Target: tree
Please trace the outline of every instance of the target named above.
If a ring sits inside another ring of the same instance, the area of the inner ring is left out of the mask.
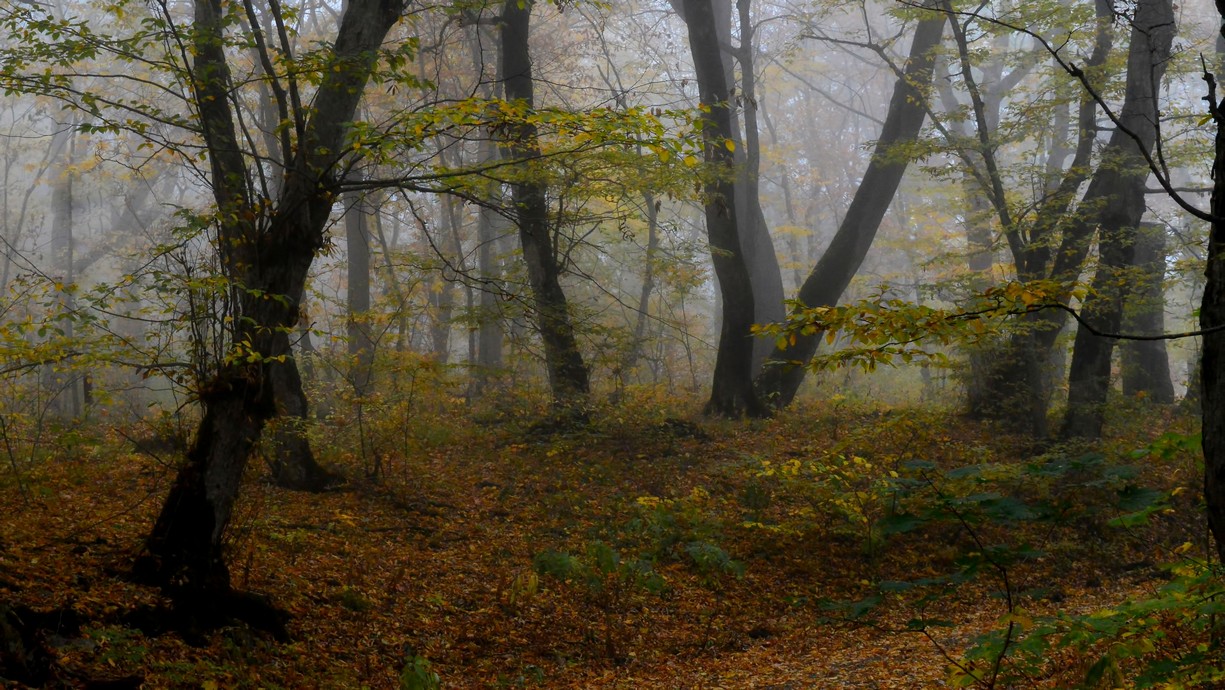
[[[1144,186],[1150,174],[1147,161],[1159,134],[1159,88],[1168,63],[1176,26],[1171,0],[1139,0],[1133,22],[1129,49],[1125,102],[1105,156],[1094,176],[1082,202],[1092,204],[1097,216],[1100,262],[1082,309],[1084,319],[1106,333],[1118,332],[1121,325],[1128,273],[1135,262],[1134,255],[1138,229],[1145,210]],[[1061,432],[1064,437],[1100,438],[1115,339],[1101,337],[1082,327],[1077,333],[1069,375],[1069,401]]]
[[[193,55],[190,72],[194,106],[209,164],[209,180],[217,210],[212,217],[224,270],[234,282],[234,316],[229,351],[222,365],[200,392],[203,414],[194,439],[149,536],[139,570],[180,597],[206,606],[210,595],[228,592],[231,584],[222,544],[245,466],[266,422],[276,413],[275,367],[290,357],[289,332],[297,321],[308,271],[325,242],[324,230],[343,180],[347,130],[378,57],[380,46],[407,6],[403,0],[351,0],[341,18],[331,49],[323,55],[318,87],[309,110],[301,103],[295,78],[287,76],[289,91],[276,80],[278,105],[290,117],[281,134],[286,171],[275,197],[265,196],[252,181],[252,167],[244,154],[230,92],[232,85],[227,36],[228,14],[221,0],[197,0],[190,29],[182,34]],[[257,45],[262,44],[262,33],[255,31]],[[164,17],[175,34],[172,18]]]
[[[702,114],[702,130],[706,161],[711,166],[713,179],[705,183],[705,219],[715,272],[719,280],[723,313],[711,395],[706,407],[706,413],[730,417],[759,416],[766,414],[752,386],[753,358],[753,342],[750,329],[754,321],[753,287],[739,233],[736,203],[733,126],[730,113],[730,96],[721,57],[711,0],[686,0],[683,5],[699,91]]]
[[[735,6],[740,32],[738,46],[732,43],[731,22],[733,6],[731,0],[711,0],[716,39],[720,50],[719,63],[722,68],[729,99],[730,140],[733,144],[734,177],[732,184],[737,215],[736,222],[742,250],[754,292],[754,318],[760,322],[780,321],[784,315],[784,291],[779,263],[760,199],[760,171],[761,149],[757,115],[758,110],[755,65],[754,25],[751,20],[751,0],[736,0]],[[764,339],[754,339],[754,371],[764,362],[771,349],[771,343]],[[681,0],[670,0],[673,8],[687,24],[691,16]],[[733,58],[740,66],[740,89],[737,97]],[[744,105],[743,136],[736,104]]]
[[[1217,98],[1215,77],[1206,73],[1205,78],[1208,85],[1207,99],[1210,114],[1216,127],[1212,171],[1213,184],[1210,205],[1210,223],[1206,264],[1206,281],[1200,311],[1200,327],[1204,331],[1200,372],[1201,428],[1204,462],[1205,499],[1209,526],[1215,540],[1218,558],[1225,560],[1225,115]],[[1221,18],[1221,36],[1225,39],[1225,7],[1218,2],[1217,8]]]
[[[1135,285],[1130,292],[1123,319],[1123,330],[1128,333],[1159,334],[1165,332],[1165,318],[1166,230],[1162,224],[1144,223],[1137,234],[1134,247],[1134,265]],[[1164,340],[1125,341],[1121,346],[1122,389],[1125,396],[1134,397],[1143,396],[1156,404],[1171,404],[1176,400],[1170,373],[1170,363]]]
[[[536,325],[543,342],[550,386],[555,404],[562,410],[580,408],[586,401],[589,391],[589,373],[578,345],[565,294],[560,282],[562,268],[556,255],[550,223],[545,184],[541,181],[520,178],[511,185],[513,214],[518,231],[534,302]],[[505,97],[511,101],[519,101],[530,110],[534,106],[534,86],[529,48],[530,20],[533,1],[506,0],[502,11],[500,69]],[[523,161],[539,158],[536,124],[525,119],[512,129],[508,141],[511,158]]]
[[[835,305],[858,270],[871,246],[881,222],[908,166],[909,158],[900,151],[903,145],[916,141],[927,112],[927,99],[934,72],[935,50],[940,42],[946,18],[943,12],[927,11],[917,25],[907,61],[898,76],[887,115],[868,167],[833,240],[800,288],[797,298],[801,308]],[[756,382],[759,393],[775,407],[785,407],[793,401],[806,372],[804,365],[816,354],[823,333],[799,334],[794,342],[780,343],[771,354]]]

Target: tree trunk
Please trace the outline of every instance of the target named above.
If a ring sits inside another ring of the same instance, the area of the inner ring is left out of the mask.
[[[364,194],[359,192],[348,192],[346,196],[345,232],[347,264],[346,318],[347,347],[350,360],[349,379],[356,397],[363,398],[370,394],[373,380],[374,341],[371,335],[370,313],[371,299],[371,254],[369,220],[373,210]]]
[[[903,74],[896,83],[886,119],[868,167],[837,233],[799,291],[798,300],[808,307],[831,306],[837,302],[864,260],[908,165],[908,160],[896,152],[900,145],[915,141],[926,115],[927,92],[932,82],[935,48],[939,45],[946,20],[944,12],[932,12],[918,23]],[[785,349],[775,348],[757,380],[758,391],[773,405],[782,408],[792,403],[806,372],[805,366],[815,354],[823,334],[798,335],[795,344]]]
[[[535,304],[536,324],[543,342],[547,370],[554,404],[563,410],[584,407],[589,393],[589,373],[578,346],[565,295],[560,283],[561,267],[555,254],[544,183],[520,181],[511,185],[513,205],[523,254]],[[534,88],[529,49],[530,15],[534,1],[506,0],[502,14],[501,37],[501,61],[504,93],[508,100],[523,101],[529,110],[534,106]],[[514,158],[528,163],[540,156],[536,125],[525,122],[513,128],[510,145]]]
[[[720,284],[723,313],[711,395],[706,407],[707,414],[731,417],[760,416],[766,413],[752,386],[753,360],[753,341],[750,329],[754,321],[753,286],[738,230],[734,176],[734,159],[726,144],[734,139],[728,87],[723,67],[711,0],[685,0],[683,5],[705,124],[702,128],[706,160],[718,174],[718,179],[705,183],[705,216],[714,269]]]
[[[1061,304],[1069,304],[1071,285],[1078,280],[1091,245],[1095,220],[1092,198],[1086,193],[1081,205],[1082,213],[1068,213],[1080,187],[1090,176],[1090,166],[1097,135],[1097,102],[1090,93],[1083,93],[1078,108],[1076,129],[1078,133],[1072,160],[1056,184],[1053,160],[1048,160],[1046,168],[1046,196],[1028,227],[1028,242],[1022,243],[1015,229],[1011,230],[1009,244],[1019,280],[1049,279],[1070,287],[1057,297]],[[987,375],[988,385],[998,391],[998,397],[975,409],[975,416],[1001,420],[1014,430],[1034,438],[1045,438],[1048,433],[1047,412],[1052,384],[1053,348],[1067,320],[1067,314],[1060,310],[1046,310],[1021,317],[1024,327],[1014,334]],[[1083,69],[1095,69],[1105,64],[1113,46],[1113,6],[1110,0],[1095,0],[1097,26],[1094,48]],[[1067,152],[1056,146],[1050,158],[1066,158]]]
[[[1212,176],[1214,182],[1210,208],[1213,219],[1211,223],[1206,264],[1206,281],[1200,311],[1200,327],[1204,330],[1200,368],[1200,388],[1202,419],[1201,433],[1205,467],[1204,472],[1206,510],[1209,526],[1215,540],[1218,560],[1225,561],[1225,116],[1221,112],[1214,91],[1209,91],[1209,102],[1216,130]],[[1225,9],[1218,5],[1222,23],[1221,35],[1225,38]]]
[[[741,66],[740,100],[744,114],[744,139],[742,147],[738,145],[735,152],[738,220],[738,228],[753,288],[755,320],[759,323],[779,322],[785,318],[785,294],[778,258],[760,200],[760,181],[761,151],[755,67],[754,28],[751,19],[751,0],[735,0],[740,31],[740,44],[735,54]],[[753,372],[757,372],[770,355],[774,345],[769,338],[755,338],[753,345]],[[739,131],[733,108],[730,113],[734,133]],[[721,44],[730,45],[730,26],[726,37],[720,36]],[[726,83],[730,86],[735,83],[729,78]]]
[[[1166,262],[1166,238],[1164,226],[1154,223],[1144,223],[1136,238],[1134,264],[1135,286],[1131,292],[1131,298],[1125,306],[1123,328],[1125,332],[1146,335],[1156,335],[1164,332],[1165,299],[1164,286]],[[1131,398],[1142,397],[1157,404],[1166,405],[1174,403],[1175,397],[1165,340],[1127,341],[1121,345],[1123,394]]]
[[[61,134],[55,135],[67,137],[57,179],[51,197],[54,221],[51,230],[51,245],[52,273],[61,284],[68,286],[75,282],[75,261],[74,214],[76,201],[74,161],[76,146],[76,138],[70,126]],[[51,408],[61,419],[68,420],[76,419],[82,414],[83,384],[84,379],[71,362],[66,362],[67,367],[62,369],[57,364],[46,364],[43,368],[43,376],[51,401]],[[60,290],[58,297],[61,309],[68,311],[74,309],[74,299],[70,292]],[[73,319],[64,319],[60,327],[65,338],[72,338],[74,332]]]
[[[1085,197],[1099,209],[1099,265],[1089,294],[1083,305],[1083,318],[1101,331],[1114,334],[1120,329],[1129,267],[1133,264],[1136,233],[1145,210],[1144,186],[1150,172],[1142,152],[1151,152],[1156,142],[1158,117],[1158,91],[1166,68],[1175,31],[1174,15],[1171,0],[1141,0],[1137,5],[1129,50],[1126,93],[1119,123]],[[1081,327],[1077,333],[1069,375],[1069,399],[1061,433],[1066,438],[1100,438],[1109,386],[1114,339],[1095,335]]]
[[[277,347],[290,354],[284,362],[271,364],[268,369],[275,401],[276,418],[273,422],[269,442],[271,476],[273,483],[282,488],[301,491],[317,492],[326,489],[338,478],[319,464],[312,451],[306,431],[309,420],[309,406],[298,367],[289,347],[287,334],[282,333],[285,342]]]
[[[249,456],[266,422],[276,411],[273,368],[290,356],[287,333],[295,325],[310,266],[325,242],[324,231],[340,181],[335,175],[345,148],[344,136],[373,67],[379,46],[405,9],[402,0],[349,0],[308,115],[298,112],[300,141],[277,199],[249,198],[249,167],[238,138],[230,98],[231,82],[224,38],[226,15],[221,0],[197,0],[192,29],[192,90],[209,159],[223,269],[236,283],[231,351],[221,369],[200,387],[204,413],[195,438],[146,543],[147,553],[136,568],[182,600],[204,607],[215,595],[228,593],[230,585],[223,547],[225,533]]]
[[[450,362],[451,336],[455,302],[455,283],[449,278],[447,264],[451,262],[459,262],[463,260],[462,246],[459,239],[460,223],[457,212],[458,203],[455,197],[448,195],[442,195],[438,198],[440,223],[439,228],[440,236],[435,243],[436,251],[443,255],[443,264],[435,278],[438,282],[431,286],[429,299],[432,310],[430,325],[431,345],[435,362],[445,366]],[[448,241],[455,246],[454,258],[446,258],[445,254]],[[463,265],[457,265],[458,270],[463,271]]]
[[[760,201],[759,183],[760,151],[753,52],[753,29],[750,19],[750,0],[736,0],[736,6],[740,27],[740,46],[733,48],[731,30],[732,0],[710,0],[715,26],[714,30],[720,51],[718,63],[721,67],[729,98],[730,140],[734,145],[733,158],[735,173],[733,184],[737,226],[740,244],[753,288],[754,318],[759,322],[780,322],[785,316],[784,298],[785,294],[778,259]],[[769,339],[755,338],[753,344],[753,368],[755,372],[765,361],[773,347]],[[731,94],[736,81],[733,57],[740,62],[742,77],[740,99],[732,99]],[[686,23],[691,18],[686,4],[679,0],[669,0],[673,8]],[[743,104],[745,115],[743,140],[740,133],[740,123],[734,100],[740,100]]]

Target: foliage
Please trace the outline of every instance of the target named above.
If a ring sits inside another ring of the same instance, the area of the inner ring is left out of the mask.
[[[401,690],[437,690],[442,687],[440,676],[432,670],[430,662],[424,657],[413,653],[405,662],[399,678]]]
[[[888,285],[880,285],[874,297],[847,305],[808,307],[798,302],[791,302],[791,310],[785,323],[753,326],[756,334],[775,338],[776,346],[783,349],[794,344],[798,336],[824,333],[827,343],[832,345],[841,335],[844,339],[837,351],[801,364],[816,370],[852,366],[871,372],[879,365],[908,364],[915,361],[942,366],[948,366],[948,356],[939,348],[953,346],[970,347],[986,342],[1008,328],[1017,328],[1019,324],[1004,322],[1009,317],[1055,308],[1069,295],[1083,297],[1085,288],[1065,286],[1057,281],[1039,280],[1026,282],[1014,281],[985,289],[958,308],[931,307],[889,296],[893,289]]]
[[[594,541],[588,544],[583,556],[575,556],[566,552],[544,551],[534,557],[534,566],[538,573],[565,583],[577,584],[590,604],[603,620],[602,645],[605,656],[611,660],[621,659],[620,641],[624,636],[627,607],[634,603],[634,598],[638,593],[661,594],[668,583],[654,569],[650,562],[642,559],[624,560],[619,552],[602,541]]]

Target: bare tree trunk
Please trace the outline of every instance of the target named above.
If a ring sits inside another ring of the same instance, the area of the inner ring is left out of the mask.
[[[785,294],[778,258],[760,200],[761,143],[758,116],[754,39],[755,31],[751,18],[751,0],[736,0],[737,15],[740,29],[740,43],[735,55],[741,66],[740,100],[744,114],[744,142],[736,149],[738,227],[754,291],[754,318],[758,323],[779,322],[785,317]],[[769,338],[755,338],[753,345],[753,369],[755,374],[769,357],[774,345]],[[733,130],[738,134],[735,111],[731,110]],[[719,38],[726,46],[731,44],[729,28],[728,36]],[[736,83],[729,78],[728,86]]]
[[[773,242],[760,202],[759,190],[760,142],[756,113],[757,109],[753,52],[753,27],[750,21],[750,0],[737,0],[736,5],[741,37],[739,47],[733,47],[731,32],[732,0],[709,0],[715,24],[714,30],[720,51],[718,63],[722,69],[729,100],[730,140],[734,145],[733,158],[735,168],[733,194],[740,245],[753,287],[755,321],[761,322],[781,321],[785,317],[783,281]],[[736,83],[733,57],[741,63],[741,94],[745,112],[744,137],[732,94]],[[764,363],[772,348],[769,339],[753,339],[753,368],[755,372]],[[684,21],[689,22],[688,4],[678,0],[669,0],[672,7]]]
[[[1104,333],[1117,333],[1121,325],[1123,304],[1126,293],[1126,274],[1133,263],[1136,233],[1145,210],[1144,186],[1150,172],[1143,154],[1152,151],[1158,134],[1158,92],[1167,64],[1175,31],[1174,15],[1171,0],[1139,0],[1132,26],[1125,100],[1120,116],[1120,126],[1113,134],[1105,156],[1085,196],[1099,207],[1099,266],[1083,308],[1083,318]],[[1082,327],[1077,333],[1069,375],[1069,401],[1061,432],[1064,437],[1100,439],[1109,385],[1114,338],[1095,336]]]
[[[1210,76],[1208,100],[1216,129],[1212,175],[1214,182],[1210,208],[1213,219],[1211,223],[1206,264],[1206,281],[1200,311],[1200,326],[1204,331],[1200,369],[1200,388],[1202,419],[1201,431],[1204,462],[1205,501],[1209,527],[1213,535],[1219,560],[1225,561],[1225,114],[1221,113],[1214,82]],[[1217,5],[1222,24],[1221,35],[1225,39],[1225,7]]]
[[[346,322],[348,352],[351,362],[349,377],[355,394],[359,399],[370,395],[373,382],[374,340],[371,334],[370,314],[371,300],[371,235],[369,226],[372,209],[368,199],[361,192],[348,192],[346,196],[345,232],[347,261]]]
[[[1161,334],[1165,329],[1165,296],[1164,285],[1166,262],[1166,237],[1164,225],[1154,223],[1144,223],[1136,237],[1134,264],[1135,286],[1125,307],[1123,326],[1125,332],[1146,335]],[[1152,402],[1163,405],[1173,404],[1175,397],[1165,340],[1146,341],[1127,341],[1121,345],[1123,394],[1129,397],[1143,397]]]
[[[485,203],[478,209],[477,226],[477,268],[480,279],[478,320],[476,342],[477,354],[474,367],[473,392],[480,395],[503,367],[503,348],[504,332],[499,295],[501,268],[499,262],[498,242],[505,220],[494,210],[503,202],[501,185],[491,179],[484,190]],[[501,96],[501,60],[494,54],[492,79],[486,73],[490,67],[485,53],[497,49],[497,40],[485,40],[487,30],[481,22],[473,22],[470,46],[474,62],[474,72],[480,76],[480,90],[484,98],[494,99]],[[492,133],[487,131],[478,148],[478,165],[492,164],[500,157]]]
[[[456,211],[457,201],[452,195],[441,195],[438,200],[440,206],[440,237],[434,242],[438,252],[444,255],[443,266],[436,277],[439,282],[431,287],[429,299],[433,311],[430,324],[430,335],[433,354],[435,361],[442,365],[448,364],[450,357],[452,324],[455,300],[455,283],[448,278],[449,269],[445,266],[452,261],[459,261],[462,254],[459,250],[459,222]],[[457,249],[453,259],[445,258],[447,240],[452,240]]]
[[[70,126],[62,136],[68,137],[63,154],[58,178],[52,192],[53,223],[51,234],[51,256],[54,276],[66,287],[76,281],[74,266],[75,180],[74,163],[76,138]],[[53,410],[63,419],[75,419],[82,414],[83,376],[72,368],[70,361],[68,370],[58,370],[57,366],[49,364],[44,365],[43,378],[51,396]],[[73,297],[68,291],[60,291],[59,299],[60,309],[69,310],[73,308]],[[71,338],[74,332],[73,320],[67,319],[62,322],[65,337]]]
[[[754,321],[753,288],[742,242],[738,232],[735,184],[732,180],[734,160],[726,145],[733,135],[728,86],[721,60],[716,23],[710,0],[684,0],[684,10],[705,123],[702,129],[706,161],[721,173],[719,179],[705,183],[705,210],[707,233],[722,297],[723,315],[711,395],[706,407],[707,414],[731,417],[761,416],[766,413],[752,386],[753,360],[753,343],[750,328]]]
[[[926,115],[927,91],[932,83],[935,49],[939,45],[946,21],[945,13],[931,12],[918,23],[903,74],[896,83],[886,119],[867,170],[836,235],[799,290],[798,300],[808,307],[831,306],[836,303],[863,262],[908,165],[908,160],[896,154],[896,146],[916,140]],[[785,349],[775,348],[757,380],[758,391],[775,407],[785,407],[792,402],[805,374],[805,366],[815,354],[823,334],[798,335],[794,345]]]
[[[535,302],[536,324],[543,342],[547,371],[554,403],[563,410],[583,408],[589,395],[589,373],[578,346],[565,294],[560,283],[561,267],[555,252],[544,184],[530,181],[512,183],[512,196],[521,245]],[[504,92],[507,99],[523,101],[530,109],[534,104],[534,87],[529,49],[530,15],[534,1],[506,0],[502,14],[501,37],[501,60]],[[530,161],[540,156],[536,127],[529,122],[515,127],[511,138],[512,155],[519,160]]]

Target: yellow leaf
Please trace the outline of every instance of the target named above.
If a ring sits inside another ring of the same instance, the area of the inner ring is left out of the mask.
[[[735,142],[730,139],[725,139],[724,144],[729,152],[735,152]]]
[[[686,156],[683,160],[685,166],[691,168],[696,166],[699,160],[693,155],[691,154]]]

